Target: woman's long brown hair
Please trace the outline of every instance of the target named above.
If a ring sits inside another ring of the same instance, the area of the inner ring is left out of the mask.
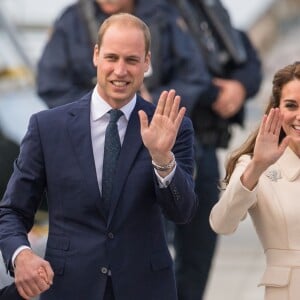
[[[280,103],[282,89],[284,85],[293,80],[300,80],[300,62],[298,61],[283,68],[277,71],[274,76],[272,84],[273,84],[271,97],[264,114],[268,114],[272,108],[279,107]],[[252,157],[257,136],[258,135],[259,127],[258,127],[239,148],[234,151],[230,156],[227,162],[226,167],[226,173],[223,182],[226,186],[228,184],[237,162],[242,155],[246,154]],[[279,144],[285,136],[285,132],[281,129],[279,140]]]

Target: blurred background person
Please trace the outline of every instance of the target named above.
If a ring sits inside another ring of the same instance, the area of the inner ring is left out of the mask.
[[[95,1],[83,0],[75,3],[66,8],[63,13],[59,16],[53,26],[51,34],[38,63],[37,74],[37,90],[39,95],[50,108],[73,101],[89,91],[95,83],[96,72],[91,59],[97,31],[95,30],[103,21],[109,15],[120,12],[132,13],[145,21],[150,28],[153,42],[151,51],[152,59],[151,69],[145,76],[144,86],[140,91],[141,95],[148,100],[157,99],[161,92],[166,89],[174,88],[181,97],[183,105],[190,111],[199,99],[199,95],[206,87],[208,80],[208,75],[201,58],[197,53],[197,49],[175,9],[170,4],[163,0],[155,0],[151,1],[143,0],[99,0]]]
[[[196,166],[195,187],[199,200],[199,204],[196,216],[189,224],[175,226],[174,244],[176,256],[175,260],[178,295],[180,300],[201,300],[204,295],[216,246],[217,236],[209,226],[209,213],[219,197],[219,163],[217,155],[217,149],[222,148],[227,149],[231,138],[231,128],[233,124],[244,125],[244,111],[246,101],[252,99],[258,93],[262,78],[262,67],[258,52],[245,32],[236,29],[231,25],[230,16],[221,2],[217,0],[209,3],[203,0],[171,0],[179,8],[199,48],[199,51],[205,62],[210,75],[210,81],[193,110],[191,116],[195,130],[197,151],[196,156]]]
[[[8,137],[4,135],[0,127],[0,171],[1,169],[0,176],[0,198],[1,200],[3,196],[6,188],[7,183],[12,173],[13,169],[13,163],[16,158],[17,158],[19,151],[19,145],[14,141]]]

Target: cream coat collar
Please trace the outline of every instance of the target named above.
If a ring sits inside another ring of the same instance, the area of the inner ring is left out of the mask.
[[[278,165],[280,170],[281,170],[283,176],[287,178],[288,181],[293,181],[297,179],[300,175],[300,158],[294,153],[290,147],[287,147],[287,148],[283,154],[275,164],[274,166]]]

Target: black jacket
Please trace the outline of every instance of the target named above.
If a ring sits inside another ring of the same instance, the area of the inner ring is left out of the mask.
[[[241,110],[234,116],[229,119],[223,119],[212,110],[212,105],[216,100],[220,89],[213,84],[212,80],[215,75],[211,71],[211,79],[210,83],[200,97],[201,99],[196,104],[191,116],[197,139],[204,145],[227,148],[231,135],[231,127],[230,125],[234,123],[243,126],[244,124],[245,110],[244,112],[245,106],[242,106]],[[246,101],[251,99],[258,93],[262,80],[262,65],[258,53],[245,32],[241,31],[237,31],[240,35],[242,42],[245,47],[247,54],[247,58],[246,62],[240,65],[235,65],[230,62],[226,67],[223,76],[217,75],[215,76],[227,79],[231,79],[239,81],[245,89],[246,93]]]
[[[3,300],[21,300],[23,299],[19,294],[14,283],[12,283],[12,284],[1,289],[0,290],[0,299]]]

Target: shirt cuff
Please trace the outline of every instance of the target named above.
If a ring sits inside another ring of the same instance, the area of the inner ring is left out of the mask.
[[[17,248],[14,253],[12,257],[12,265],[14,269],[15,267],[15,260],[17,256],[22,250],[27,249],[31,249],[30,247],[26,246],[21,246]]]
[[[171,172],[165,177],[164,178],[159,175],[157,170],[155,168],[154,170],[158,181],[159,187],[160,188],[167,188],[172,180],[174,176],[175,172],[177,166],[175,164],[175,166]]]

